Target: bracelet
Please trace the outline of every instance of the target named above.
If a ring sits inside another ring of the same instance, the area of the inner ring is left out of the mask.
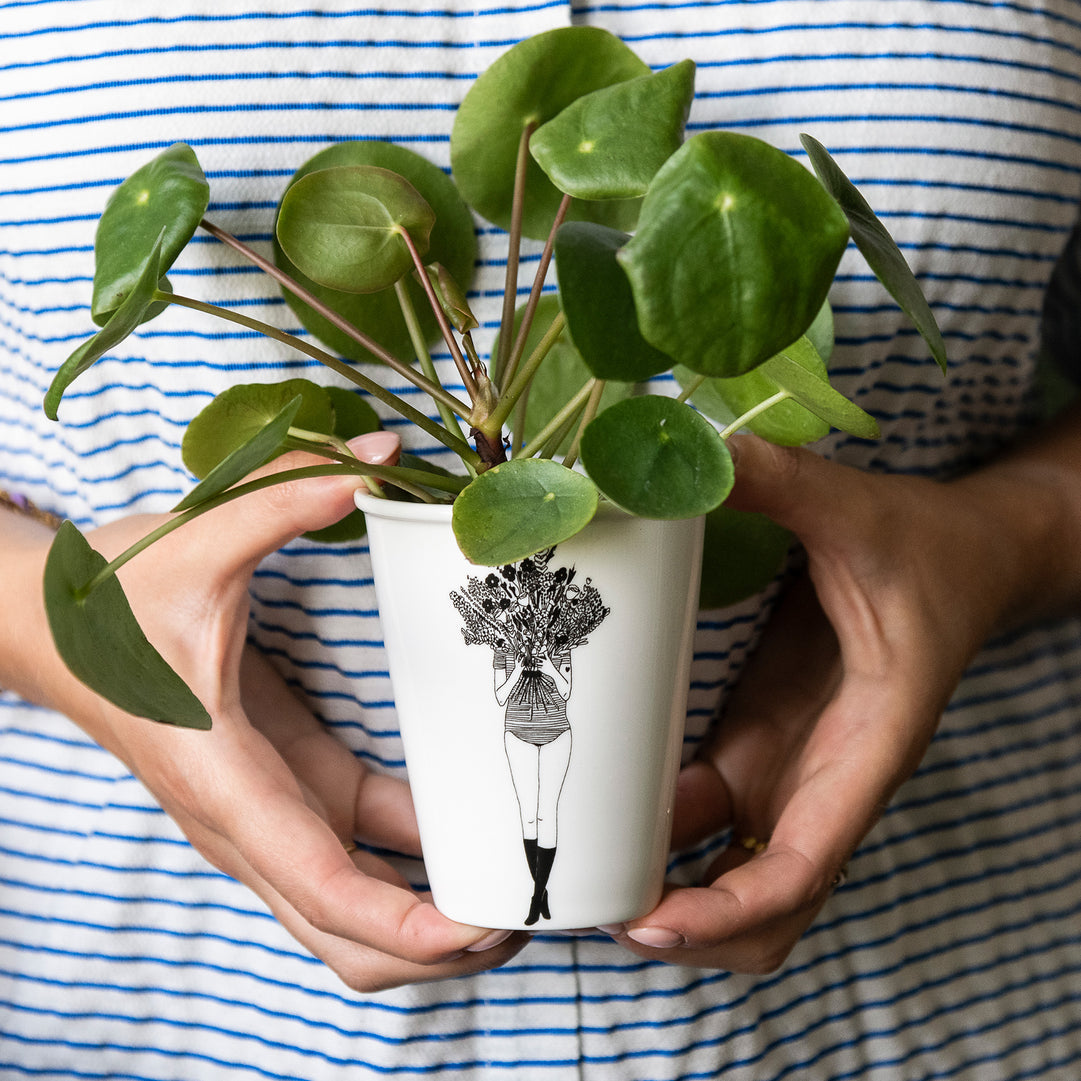
[[[0,489],[0,505],[16,513],[39,522],[54,530],[58,529],[63,520],[61,517],[38,507],[22,495],[9,493]]]

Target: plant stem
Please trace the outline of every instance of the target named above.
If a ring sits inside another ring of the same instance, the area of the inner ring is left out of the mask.
[[[331,354],[312,344],[271,325],[234,311],[177,294],[156,291],[155,299],[180,305],[228,320],[288,345],[316,360],[353,383],[419,427],[459,456],[468,465],[476,466],[480,459],[463,438],[446,429],[381,385]],[[468,407],[449,396],[468,415]]]
[[[510,423],[512,429],[510,454],[511,458],[518,456],[524,441],[524,434],[528,413],[528,402],[531,389],[527,387],[518,399],[513,410],[513,419]]]
[[[770,408],[791,397],[790,393],[785,390],[780,390],[775,394],[759,403],[735,420],[719,433],[722,439],[726,440],[731,436],[736,433],[750,421]]]
[[[283,445],[285,448],[310,452],[341,462],[357,460],[346,443],[336,436],[290,427]],[[368,490],[373,496],[386,498],[381,485],[376,478],[366,476],[362,478]]]
[[[565,219],[572,197],[564,195],[545,244],[518,330],[514,346],[507,359],[507,365],[501,376],[501,386],[505,388],[509,387],[517,372],[525,347],[525,343],[533,323],[537,306],[540,300],[550,264],[554,247],[555,234]]]
[[[690,382],[687,386],[682,389],[676,400],[685,404],[702,385],[708,377],[702,374],[698,374]]]
[[[605,380],[594,380],[594,384],[578,425],[573,441],[563,463],[567,468],[571,468],[577,460],[581,439],[585,428],[596,416],[606,384]]]
[[[201,226],[213,236],[242,255],[309,306],[338,329],[369,351],[380,361],[437,401],[441,398],[463,418],[468,418],[470,409],[440,386],[428,380],[350,323],[313,294],[237,238],[203,218]]]
[[[287,449],[304,451],[317,454],[344,465],[363,464],[343,441],[317,433],[311,433],[291,427],[284,445]],[[385,476],[386,466],[380,466],[377,479],[374,467],[370,473],[360,474],[368,489],[373,495],[386,498],[379,481],[384,480],[427,503],[438,502],[425,488],[406,479],[403,474],[412,474],[420,471],[402,470],[393,480]]]
[[[518,272],[522,234],[522,224],[526,178],[529,161],[528,143],[537,124],[533,122],[525,127],[521,133],[516,161],[508,245],[508,252],[499,335],[499,350],[493,370],[492,376],[501,391],[507,385],[506,368],[512,345],[513,324],[516,305]]]
[[[471,333],[467,331],[462,334],[462,345],[475,372],[483,367],[478,353],[472,339]]]
[[[418,318],[407,287],[403,279],[399,280],[394,287],[407,328],[421,367],[427,377],[434,383],[439,383],[439,378],[422,332]],[[444,425],[451,431],[457,431],[459,427],[455,413],[442,401],[437,399],[436,404]]]
[[[346,442],[342,439],[332,434],[310,431],[295,427],[290,427],[287,434],[294,439],[305,443],[305,449],[309,449],[309,445],[314,445],[319,448],[318,453],[327,453],[327,449],[331,448],[338,453],[334,456],[346,455],[359,461],[352,453]]]
[[[503,394],[485,426],[485,431],[490,427],[496,432],[500,432],[515,404],[530,384],[536,371],[564,330],[566,322],[563,312],[559,311],[553,319],[547,331],[525,364],[521,366],[512,383]]]
[[[583,386],[549,421],[515,457],[531,457],[543,448],[546,442],[572,421],[585,405],[597,380],[591,378]]]
[[[401,229],[399,233],[407,247],[440,329],[441,334],[449,349],[470,400],[475,403],[477,399],[477,388],[469,368],[429,279],[426,269],[413,240],[407,230]]]

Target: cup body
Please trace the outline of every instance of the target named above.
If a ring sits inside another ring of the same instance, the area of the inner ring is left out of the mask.
[[[534,558],[501,569],[472,565],[459,551],[451,529],[451,508],[395,502],[358,494],[357,504],[365,511],[380,615],[428,878],[437,908],[456,921],[494,928],[573,929],[620,922],[643,915],[660,900],[670,840],[672,806],[682,744],[701,560],[702,520],[645,521],[604,505],[583,532]]]

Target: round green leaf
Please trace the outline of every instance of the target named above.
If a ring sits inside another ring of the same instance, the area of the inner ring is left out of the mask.
[[[825,300],[848,239],[848,223],[840,209],[808,170],[779,150],[748,135],[714,131],[692,137],[659,171],[643,204],[638,232],[618,256],[631,281],[643,336],[680,363],[702,374],[727,377],[747,372],[805,333]]]
[[[453,528],[459,547],[469,560],[480,565],[495,566],[516,562],[548,547],[558,544],[577,533],[593,518],[598,502],[597,490],[589,479],[549,459],[517,459],[499,465],[481,474],[466,487],[454,502],[452,518]]]
[[[683,389],[696,385],[690,399],[699,410],[725,428],[782,389],[779,384],[765,373],[762,366],[744,375],[725,379],[706,379],[684,367],[678,365],[672,372]],[[820,439],[828,433],[830,425],[791,397],[750,418],[743,427],[770,441],[782,445],[800,445]],[[825,366],[834,344],[832,310],[827,300],[805,335],[814,349],[791,353],[793,359],[821,379],[829,379]]]
[[[831,305],[827,298],[806,332],[806,336],[814,347],[823,363],[828,365],[832,354],[835,342],[833,313]]]
[[[379,416],[366,398],[356,390],[337,386],[325,386],[320,389],[329,397],[334,417],[332,434],[344,440],[348,440],[360,435],[380,430],[382,423]]]
[[[578,198],[599,200],[642,197],[657,170],[680,145],[694,91],[695,64],[687,59],[660,72],[614,84],[578,99],[532,134],[529,152],[560,191]]]
[[[336,414],[325,389],[305,379],[293,379],[274,384],[238,384],[217,395],[189,424],[182,442],[182,457],[186,466],[196,477],[205,478],[215,467],[262,430],[298,395],[303,402],[290,423],[297,428],[332,435]],[[268,456],[250,466],[254,468],[267,460]]]
[[[626,233],[591,223],[574,222],[563,225],[556,236],[555,254],[561,299],[570,334],[580,354],[594,376],[601,379],[628,382],[643,381],[671,367],[671,358],[649,343],[639,331],[633,294],[627,277],[617,260],[618,253],[629,238]]]
[[[463,290],[468,289],[475,269],[476,241],[472,215],[448,176],[436,165],[405,147],[379,141],[337,143],[315,155],[294,174],[290,186],[314,171],[340,166],[365,165],[391,170],[405,178],[432,208],[437,217],[431,232],[427,259],[442,264]],[[326,288],[302,273],[286,256],[275,236],[274,255],[277,266],[341,316],[371,336],[394,355],[407,360],[414,356],[414,347],[394,290],[372,293],[356,293]],[[374,356],[286,289],[283,297],[304,328],[340,355],[359,362],[372,362]],[[438,325],[419,283],[411,275],[404,280],[422,325],[425,341],[432,342],[439,337]]]
[[[452,171],[463,197],[485,218],[506,230],[510,226],[516,164],[522,133],[551,119],[577,98],[611,84],[648,75],[650,68],[613,34],[595,27],[563,27],[527,38],[496,59],[477,79],[458,108],[451,136]],[[548,234],[562,196],[532,158],[528,160],[523,228],[526,237],[543,238]],[[637,206],[617,201],[573,206],[572,215],[625,228],[632,226]]]
[[[106,560],[94,550],[71,522],[64,522],[50,547],[44,575],[44,598],[50,626],[57,650],[72,673],[90,688],[129,714],[175,725],[203,729],[211,728],[211,717],[190,689],[145,637],[115,576],[108,576],[88,595],[84,588],[106,565]]]
[[[947,370],[948,361],[944,342],[937,322],[918,282],[895,242],[862,195],[819,142],[808,135],[801,135],[801,142],[821,183],[839,204],[850,224],[853,240],[874,273],[913,322],[943,371]]]
[[[194,151],[186,144],[176,143],[134,173],[117,188],[108,201],[97,226],[95,241],[95,267],[91,309],[94,322],[103,325],[139,280],[152,248],[161,236],[161,251],[158,261],[158,276],[165,274],[195,232],[206,211],[209,200],[209,187]]]
[[[804,336],[762,365],[762,372],[792,396],[792,398],[831,426],[868,440],[874,440],[880,437],[879,425],[872,416],[839,393],[830,384],[823,368],[816,364],[817,355],[809,339]]]
[[[768,586],[782,567],[792,540],[792,535],[763,514],[738,511],[722,505],[706,515],[700,601],[702,609],[726,607],[752,596]]]
[[[130,335],[145,320],[148,310],[153,307],[159,274],[158,268],[162,239],[160,235],[149,252],[139,275],[118,307],[109,316],[101,330],[77,347],[66,359],[56,373],[45,396],[43,407],[49,419],[57,419],[59,404],[65,391],[76,378],[88,369],[98,360]]]
[[[743,375],[724,379],[707,379],[692,394],[690,400],[705,414],[726,427],[752,411],[761,403],[778,394],[783,388],[769,375],[767,363]],[[750,417],[742,426],[772,443],[788,446],[798,446],[823,438],[829,431],[831,425],[790,397]],[[800,351],[793,359],[820,379],[828,380],[825,366],[816,352]],[[687,369],[681,368],[674,373],[681,385],[688,386],[696,376]]]
[[[641,517],[667,519],[692,517],[708,512],[726,499],[735,477],[729,450],[712,425],[693,409],[672,399],[656,396],[640,396],[621,401],[597,416],[584,432],[581,444],[581,463],[602,493],[622,508]]]
[[[375,292],[390,287],[413,268],[413,260],[401,233],[408,233],[421,256],[427,251],[430,233],[435,220],[434,212],[413,186],[395,172],[371,166],[337,166],[309,173],[290,186],[281,203],[276,228],[277,239],[288,258],[307,276],[332,289],[362,293]]]
[[[298,395],[284,405],[281,411],[214,466],[194,489],[193,489],[172,508],[174,512],[185,511],[206,504],[248,477],[250,473],[283,451],[294,419],[302,404],[302,398]]]

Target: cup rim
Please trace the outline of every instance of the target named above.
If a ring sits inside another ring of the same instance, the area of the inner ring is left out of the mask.
[[[451,504],[443,504],[415,503],[374,496],[363,489],[357,489],[354,493],[354,502],[357,508],[369,515],[380,518],[404,521],[437,522],[450,522],[453,509]]]
[[[453,505],[402,501],[374,496],[362,488],[354,491],[354,502],[357,508],[367,515],[390,520],[433,523],[450,522],[453,514]],[[627,518],[635,518],[636,516],[601,497],[594,518],[606,517]]]

